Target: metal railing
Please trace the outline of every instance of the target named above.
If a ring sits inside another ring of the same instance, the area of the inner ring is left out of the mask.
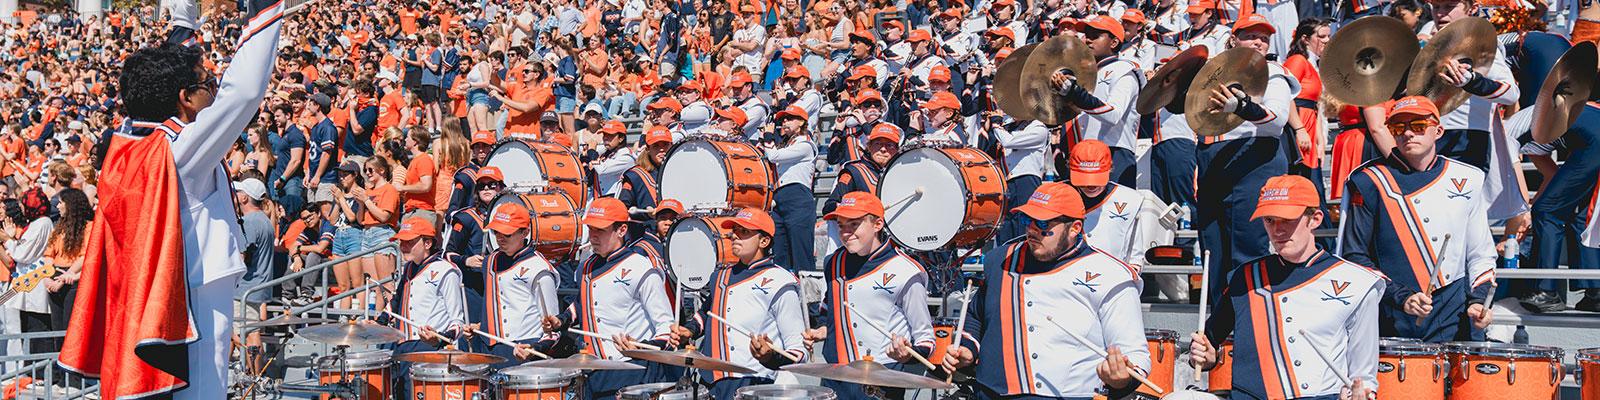
[[[61,380],[75,376],[65,371],[58,372],[55,366],[59,355],[58,351],[48,353],[29,353],[0,356],[0,364],[8,371],[0,375],[0,382],[9,387],[15,385],[17,398],[54,399],[79,399],[99,392],[99,381],[91,379]],[[38,339],[59,340],[65,337],[65,331],[45,331],[0,335],[0,348],[9,347],[13,341],[18,341],[25,353],[32,341]],[[12,370],[12,364],[22,365]],[[32,381],[25,384],[24,377]]]
[[[296,316],[312,309],[322,307],[321,314],[329,315],[328,306],[334,302],[359,294],[364,294],[373,287],[395,280],[395,276],[403,272],[399,269],[399,256],[395,257],[395,273],[389,277],[385,277],[357,288],[353,288],[337,295],[329,296],[330,282],[328,272],[333,266],[358,260],[362,257],[382,251],[392,249],[398,253],[399,249],[398,244],[390,242],[380,246],[323,262],[246,289],[238,295],[234,313],[236,317],[244,315],[245,299],[253,293],[274,288],[299,279],[313,273],[320,273],[321,284],[317,285],[318,295],[322,300],[300,307],[291,307],[286,314],[290,317]],[[245,322],[242,318],[235,318],[236,324],[241,325]],[[263,319],[267,319],[263,314]]]

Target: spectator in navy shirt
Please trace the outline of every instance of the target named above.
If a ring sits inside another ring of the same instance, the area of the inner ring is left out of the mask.
[[[326,114],[331,109],[332,101],[326,94],[317,93],[310,96],[306,107],[313,120],[320,121],[311,128],[311,141],[309,147],[307,168],[311,173],[304,186],[313,193],[310,202],[326,201],[333,202],[333,184],[337,182],[336,164],[338,163],[336,143],[338,131],[333,122]]]
[[[309,146],[306,134],[296,122],[293,116],[304,114],[295,108],[304,106],[303,95],[300,91],[290,95],[293,106],[287,104],[274,109],[274,116],[281,126],[276,135],[277,140],[273,142],[275,164],[269,177],[275,197],[289,215],[297,214],[305,204],[304,170],[307,152]]]
[[[355,83],[354,88],[354,97],[351,101],[352,109],[352,114],[345,131],[346,135],[341,142],[345,157],[353,157],[360,163],[373,156],[374,152],[372,136],[379,133],[375,132],[379,108],[376,101],[375,88],[370,80],[362,80]]]

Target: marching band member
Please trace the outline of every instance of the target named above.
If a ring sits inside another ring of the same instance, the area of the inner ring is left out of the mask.
[[[1217,350],[1209,338],[1225,338],[1233,334],[1232,367],[1233,398],[1368,399],[1377,389],[1379,321],[1378,307],[1388,282],[1384,274],[1343,259],[1318,247],[1312,233],[1322,222],[1321,199],[1312,182],[1294,174],[1271,178],[1261,190],[1254,218],[1262,221],[1277,253],[1243,264],[1234,272],[1205,324],[1205,332],[1192,334],[1191,356],[1199,368],[1210,369],[1218,362]],[[1345,388],[1336,375],[1343,375],[1353,383]],[[1330,359],[1326,362],[1319,358],[1319,351]]]
[[[825,72],[822,79],[829,93],[844,94],[849,93],[853,82],[859,79],[857,70],[863,66],[872,68],[871,75],[876,82],[876,77],[888,75],[888,67],[886,63],[878,58],[876,53],[877,38],[871,31],[858,29],[848,34],[849,52],[846,59],[836,65],[830,64],[831,69]]]
[[[603,142],[599,157],[591,163],[594,175],[594,188],[596,195],[613,196],[620,190],[623,173],[637,164],[637,157],[632,146],[627,144],[627,128],[619,121],[606,121],[600,131]]]
[[[860,90],[852,99],[853,107],[838,119],[839,123],[836,127],[837,131],[830,137],[827,155],[827,163],[834,165],[847,164],[864,158],[862,138],[877,128],[884,114],[886,103],[879,91],[871,89]]]
[[[1143,12],[1137,9],[1127,9],[1119,18],[1127,39],[1123,43],[1122,48],[1118,54],[1118,58],[1130,61],[1139,66],[1146,68],[1157,68],[1156,42],[1150,39],[1146,25],[1147,21]]]
[[[593,200],[585,212],[583,223],[589,228],[589,240],[594,252],[579,268],[579,296],[560,316],[545,317],[544,324],[546,331],[564,331],[568,326],[614,337],[608,342],[585,336],[580,340],[593,355],[600,358],[622,360],[649,367],[653,364],[623,356],[619,351],[630,349],[635,337],[654,346],[666,346],[671,333],[670,328],[674,320],[668,298],[661,289],[667,280],[651,260],[627,247],[626,238],[630,217],[625,206],[615,198],[603,197]],[[645,382],[650,375],[646,370],[596,371],[589,378],[589,397],[599,400],[613,399],[618,389]]]
[[[962,8],[958,7],[949,7],[934,17],[936,22],[934,26],[935,30],[938,34],[938,44],[944,55],[948,56],[957,65],[971,66],[976,65],[982,59],[981,36],[977,33],[961,29],[964,21]]]
[[[738,389],[746,386],[772,383],[778,368],[795,362],[782,352],[801,360],[807,359],[809,352],[803,338],[806,330],[805,306],[800,298],[798,277],[767,255],[767,251],[774,243],[775,224],[766,211],[755,208],[743,208],[732,219],[721,222],[723,228],[732,231],[732,251],[739,261],[731,266],[717,268],[710,278],[713,285],[710,298],[703,304],[703,313],[713,313],[739,327],[731,328],[719,320],[701,315],[674,330],[681,340],[703,336],[704,345],[699,348],[702,354],[757,371],[753,374],[739,374],[707,370],[700,371],[701,380],[710,384],[712,399],[731,399]],[[755,336],[747,338],[739,334],[741,329]]]
[[[861,192],[877,195],[884,167],[898,153],[901,135],[899,127],[886,123],[879,123],[873,127],[867,138],[866,156],[854,161],[850,161],[839,167],[839,172],[829,197],[824,203],[822,211],[825,215],[832,212],[837,207],[840,200],[848,193]],[[825,222],[828,229],[828,242],[825,246],[825,250],[830,253],[840,245],[838,241],[838,226],[836,222],[829,220]]]
[[[462,290],[462,272],[434,251],[437,235],[432,223],[421,217],[412,217],[402,224],[399,232],[392,239],[400,244],[405,263],[402,281],[390,305],[389,310],[421,326],[402,324],[402,332],[407,334],[408,339],[393,346],[394,355],[438,350],[457,342],[441,333],[458,336],[467,322],[465,299]],[[399,398],[410,398],[409,363],[401,362],[396,369],[398,376],[392,388]],[[381,321],[387,316],[380,316]]]
[[[929,82],[929,75],[934,67],[945,65],[944,58],[936,55],[932,34],[925,29],[917,29],[910,32],[907,38],[907,42],[910,46],[910,58],[905,65],[909,71],[909,76],[923,83]]]
[[[1159,36],[1159,42],[1166,44],[1175,44],[1179,42],[1179,33],[1189,29],[1189,9],[1187,1],[1181,4],[1176,0],[1156,0],[1154,4],[1154,9],[1149,13],[1150,21],[1153,25],[1153,29]]]
[[[739,133],[752,140],[757,140],[761,134],[760,128],[767,124],[769,115],[771,115],[770,106],[759,97],[755,95],[752,76],[748,72],[742,71],[736,71],[727,83],[733,103],[745,113],[746,121],[735,133]]]
[[[942,140],[965,144],[969,143],[965,130],[961,127],[959,113],[962,107],[961,101],[953,94],[949,92],[937,92],[927,101],[921,103],[921,114],[926,121],[913,118],[914,125],[921,125],[919,137],[923,139]]]
[[[688,215],[685,208],[682,203],[675,199],[667,199],[658,204],[653,213],[654,223],[650,231],[655,237],[659,241],[669,237],[673,225],[680,217]]]
[[[473,206],[478,195],[475,189],[476,175],[479,168],[487,163],[488,159],[496,145],[497,140],[493,131],[478,131],[472,133],[470,145],[471,156],[469,161],[453,173],[453,185],[447,212],[452,214],[460,210]]]
[[[1354,263],[1372,266],[1389,276],[1381,313],[1381,336],[1417,338],[1430,342],[1481,341],[1492,315],[1482,302],[1492,288],[1496,254],[1487,219],[1487,203],[1475,198],[1483,189],[1485,172],[1465,163],[1437,154],[1435,143],[1444,135],[1437,109],[1427,97],[1411,96],[1396,101],[1387,113],[1387,125],[1399,145],[1391,156],[1371,161],[1356,169],[1347,180],[1340,241],[1340,255]]]
[[[997,29],[1004,29],[1011,42],[1004,47],[1016,47],[1024,43],[1030,38],[1027,23],[1021,19],[1016,18],[1019,10],[1016,0],[993,0],[987,14],[988,25],[993,33]]]
[[[1471,94],[1467,101],[1441,118],[1441,126],[1445,131],[1436,144],[1437,154],[1463,162],[1485,171],[1489,170],[1492,138],[1504,137],[1503,128],[1499,126],[1500,114],[1496,108],[1517,104],[1521,92],[1509,66],[1503,46],[1496,46],[1495,56],[1487,74],[1480,74],[1471,70],[1473,66],[1461,63],[1453,59],[1442,60],[1438,77],[1448,84],[1454,85]],[[1432,6],[1436,31],[1424,33],[1431,34],[1443,29],[1452,21],[1473,17],[1477,11],[1475,0],[1427,0]],[[1488,196],[1483,196],[1482,201],[1489,201]]]
[[[468,301],[472,303],[482,302],[484,293],[485,238],[492,202],[502,192],[504,177],[498,167],[486,166],[478,170],[476,186],[477,196],[472,206],[457,211],[451,214],[449,228],[443,240],[445,244],[444,258],[460,267]],[[469,312],[474,320],[481,320],[482,316],[476,314],[480,309],[475,308]]]
[[[735,107],[718,108],[714,113],[715,117],[710,125],[702,129],[702,134],[713,134],[733,136],[741,135],[742,126],[747,122],[747,118],[742,109]],[[763,138],[758,137],[750,139],[758,144]]]
[[[675,90],[678,100],[683,106],[678,118],[686,135],[695,135],[710,122],[713,116],[713,107],[705,102],[701,95],[702,88],[700,82],[693,80],[686,80],[679,83]],[[675,138],[676,141],[682,138]]]
[[[930,356],[934,345],[933,331],[927,305],[927,273],[919,263],[899,250],[897,246],[887,240],[883,205],[875,194],[868,192],[852,192],[842,197],[837,208],[823,217],[839,225],[838,238],[844,246],[825,259],[824,272],[828,285],[821,311],[822,326],[807,332],[806,341],[824,341],[822,353],[828,363],[849,363],[869,355],[888,356],[891,360],[881,360],[892,370],[916,363],[909,353],[914,351],[925,357]],[[843,399],[871,399],[861,385],[824,379],[823,385],[832,389]],[[894,337],[886,337],[876,330],[860,327],[856,320],[865,317],[874,319],[873,323],[895,333]],[[904,393],[888,392],[885,398],[899,398]],[[855,309],[860,314],[846,310],[846,303]]]
[[[1591,102],[1586,104],[1571,127],[1564,135],[1548,145],[1530,142],[1523,146],[1522,153],[1529,158],[1545,178],[1531,207],[1533,252],[1530,262],[1536,268],[1557,269],[1564,259],[1570,268],[1589,269],[1600,268],[1600,248],[1576,245],[1569,240],[1593,237],[1592,230],[1596,229],[1585,215],[1592,213],[1596,176],[1600,176],[1600,105]],[[1564,292],[1560,280],[1535,280],[1535,291],[1520,300],[1524,307],[1537,312],[1561,311],[1567,307],[1561,296]],[[1600,312],[1600,281],[1589,279],[1570,279],[1571,290],[1582,290],[1585,296],[1573,306],[1579,311]],[[1556,164],[1551,155],[1559,151],[1564,155],[1559,168],[1551,171]],[[1530,106],[1517,114],[1532,113]]]
[[[664,125],[653,125],[645,130],[642,140],[646,143],[643,156],[638,159],[638,163],[626,171],[621,178],[621,186],[616,197],[631,209],[651,209],[659,200],[659,173],[666,160],[667,153],[673,144],[672,133]]]
[[[817,126],[818,118],[826,102],[826,98],[813,84],[809,70],[802,65],[797,65],[791,68],[786,68],[782,81],[787,100],[778,102],[785,108],[789,106],[799,106],[807,112],[811,117],[807,122],[807,126]]]
[[[816,211],[816,202],[812,187],[815,170],[816,145],[811,141],[806,123],[810,116],[798,106],[791,106],[775,115],[781,135],[782,147],[770,146],[765,149],[763,156],[774,165],[778,178],[778,188],[774,196],[773,216],[784,223],[778,225],[772,255],[776,262],[794,271],[814,270],[816,266],[814,251]]]
[[[498,343],[484,336],[470,334],[475,351],[498,355],[508,360],[494,367],[501,368],[516,365],[534,358],[529,349],[548,350],[560,336],[546,333],[541,324],[546,316],[554,316],[559,306],[557,295],[557,270],[532,246],[531,217],[527,208],[517,202],[507,202],[494,208],[488,227],[493,233],[499,247],[487,257],[483,283],[485,296],[481,303],[471,305],[481,310],[470,327],[515,342],[515,346]]]
[[[667,128],[672,136],[673,142],[681,140],[685,135],[678,117],[683,110],[683,104],[673,97],[663,97],[655,100],[648,104],[645,108],[646,115],[652,126],[661,126]]]
[[[1091,246],[1131,265],[1144,266],[1144,250],[1149,248],[1154,237],[1145,231],[1152,225],[1140,220],[1146,215],[1140,212],[1148,207],[1144,196],[1137,190],[1110,180],[1115,162],[1111,157],[1112,151],[1102,142],[1095,140],[1085,140],[1072,147],[1069,158],[1069,182],[1081,194],[1086,210],[1084,221],[1084,237]]]
[[[1229,38],[1229,31],[1222,26],[1219,20],[1218,8],[1215,0],[1195,0],[1185,9],[1189,20],[1188,29],[1178,32],[1176,38],[1179,49],[1184,50],[1197,45],[1204,45],[1211,49],[1212,54],[1219,53],[1226,48]]]
[[[1077,190],[1064,183],[1052,182],[1041,185],[1025,205],[1014,210],[1034,219],[1026,236],[995,247],[985,258],[984,283],[973,296],[959,344],[948,351],[942,363],[948,368],[962,368],[977,363],[976,377],[980,398],[993,399],[1005,398],[1092,397],[1101,388],[1109,389],[1111,398],[1119,398],[1134,391],[1138,385],[1131,374],[1149,369],[1150,361],[1139,304],[1140,286],[1137,270],[1088,245],[1082,236],[1085,211]],[[1077,334],[1105,347],[1109,357],[1102,358],[1060,330],[1073,329]],[[1071,322],[1052,323],[1053,319]]]
[[[1132,112],[1137,93],[1145,82],[1145,75],[1138,64],[1116,57],[1118,48],[1125,38],[1122,23],[1110,16],[1096,15],[1084,21],[1082,31],[1086,44],[1099,64],[1098,77],[1080,77],[1098,81],[1094,91],[1090,92],[1076,82],[1080,78],[1063,71],[1056,72],[1052,77],[1052,82],[1063,96],[1084,112],[1074,120],[1076,130],[1083,139],[1097,139],[1110,146],[1113,162],[1113,179],[1124,186],[1135,186],[1137,182],[1136,158],[1133,149],[1137,138],[1139,118]]]
[[[1014,120],[1007,124],[995,126],[990,131],[992,140],[1003,152],[1004,170],[1007,174],[1007,210],[1023,205],[1038,186],[1042,183],[1051,133],[1049,127],[1042,122],[1031,120]],[[1008,213],[994,240],[998,244],[1026,234],[1027,221],[1023,216]],[[987,142],[980,137],[979,143]]]
[[[1209,253],[1210,287],[1216,288],[1225,283],[1234,266],[1268,255],[1268,244],[1262,225],[1250,222],[1258,195],[1255,191],[1270,177],[1284,174],[1288,163],[1279,141],[1290,114],[1292,97],[1299,91],[1298,81],[1277,63],[1268,61],[1268,84],[1260,99],[1249,98],[1240,90],[1219,85],[1211,91],[1211,107],[1220,108],[1244,119],[1244,123],[1216,137],[1209,138],[1197,146],[1196,216],[1195,225],[1200,232],[1202,247]],[[1268,40],[1274,29],[1260,14],[1251,14],[1235,23],[1233,46],[1248,48],[1265,55]],[[1221,292],[1211,291],[1213,298]]]

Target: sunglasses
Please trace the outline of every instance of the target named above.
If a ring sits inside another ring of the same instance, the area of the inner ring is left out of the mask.
[[[1426,120],[1417,120],[1406,123],[1390,123],[1385,126],[1393,133],[1404,132],[1422,132],[1431,127],[1439,125],[1436,121]]]
[[[504,185],[500,183],[486,183],[478,185],[478,191],[491,190],[498,190],[503,189]]]
[[[186,90],[190,90],[204,88],[214,92],[219,86],[219,83],[217,77],[213,75],[195,84],[186,87]]]
[[[1031,220],[1031,225],[1036,228],[1047,233],[1053,223],[1067,223],[1071,220],[1064,218],[1054,218],[1056,219],[1041,220],[1035,219]]]

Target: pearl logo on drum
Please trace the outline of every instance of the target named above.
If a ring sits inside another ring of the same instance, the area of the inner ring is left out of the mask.
[[[1487,375],[1491,375],[1499,373],[1501,369],[1498,365],[1487,363],[1481,363],[1475,366],[1475,370],[1480,373]]]

